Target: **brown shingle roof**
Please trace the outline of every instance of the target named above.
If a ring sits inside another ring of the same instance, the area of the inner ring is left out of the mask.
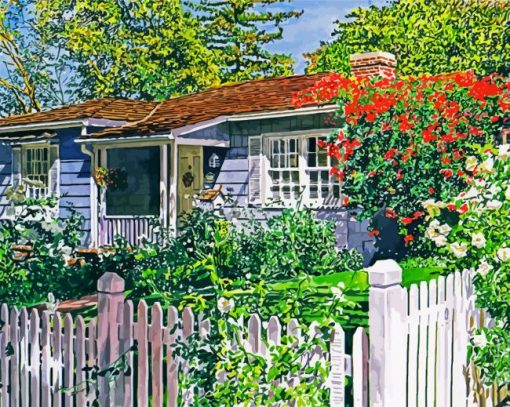
[[[6,117],[0,119],[0,127],[14,126],[28,124],[33,124],[55,122],[68,120],[92,118],[125,121],[138,121],[146,117],[156,106],[158,102],[150,102],[126,99],[105,98],[97,100],[91,100],[73,105],[65,106],[46,111]]]
[[[289,110],[295,108],[292,102],[292,98],[295,92],[303,90],[312,85],[319,79],[327,75],[327,73],[311,75],[300,75],[280,78],[262,79],[231,85],[226,85],[190,95],[162,101],[145,119],[115,128],[111,128],[86,136],[94,138],[115,137],[128,137],[142,134],[146,135],[155,134],[213,119],[220,116],[257,112]]]

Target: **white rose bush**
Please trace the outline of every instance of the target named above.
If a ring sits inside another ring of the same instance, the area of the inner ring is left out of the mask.
[[[473,270],[477,307],[485,309],[495,321],[495,325],[491,328],[476,330],[472,333],[471,350],[475,362],[481,369],[486,382],[510,383],[510,158],[508,145],[503,145],[498,148],[482,147],[484,160],[480,162],[473,157],[467,157],[465,161],[466,177],[469,184],[469,189],[448,202],[425,201],[423,205],[428,215],[428,222],[424,236],[453,270]]]

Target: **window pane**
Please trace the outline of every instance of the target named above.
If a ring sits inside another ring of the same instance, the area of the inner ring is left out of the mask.
[[[125,187],[121,189],[107,189],[106,194],[106,202],[107,214],[115,216],[130,215],[136,216],[151,215],[159,215],[160,197],[159,187],[160,177],[160,151],[159,147],[148,147],[146,148],[134,148],[114,149],[108,150],[107,155],[108,168],[117,170],[118,176],[126,179]]]
[[[323,167],[327,166],[328,164],[327,154],[326,151],[322,150],[318,152],[318,166]]]
[[[314,199],[318,198],[318,189],[316,185],[310,185],[310,198]]]
[[[311,152],[315,152],[317,148],[317,139],[314,137],[310,137],[312,138],[308,138],[308,151]]]
[[[290,157],[290,161],[289,166],[293,168],[297,168],[299,164],[298,154],[292,154]]]

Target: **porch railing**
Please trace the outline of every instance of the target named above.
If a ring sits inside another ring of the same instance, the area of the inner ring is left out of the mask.
[[[26,190],[25,195],[27,198],[31,198],[40,199],[49,197],[51,194],[48,187],[41,187],[26,185]]]
[[[99,223],[99,246],[112,245],[114,242],[116,237],[119,236],[123,237],[131,246],[140,245],[144,239],[151,241],[155,239],[155,233],[154,217],[103,217]]]

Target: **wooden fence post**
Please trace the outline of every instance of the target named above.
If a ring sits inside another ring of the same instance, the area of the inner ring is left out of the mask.
[[[370,349],[370,405],[378,407],[398,407],[406,405],[407,336],[407,290],[400,285],[402,281],[402,271],[398,264],[392,260],[376,261],[374,266],[367,268],[369,279],[369,327]]]
[[[123,279],[115,273],[107,272],[98,280],[98,315],[97,338],[98,366],[101,370],[106,368],[118,359],[120,355],[120,351],[119,328],[123,321],[124,299],[123,295],[125,284]],[[123,385],[117,383],[121,377],[116,378],[115,383],[110,386],[109,375],[99,377],[99,405],[104,406],[113,405],[115,400],[119,400],[119,392],[123,392]]]

